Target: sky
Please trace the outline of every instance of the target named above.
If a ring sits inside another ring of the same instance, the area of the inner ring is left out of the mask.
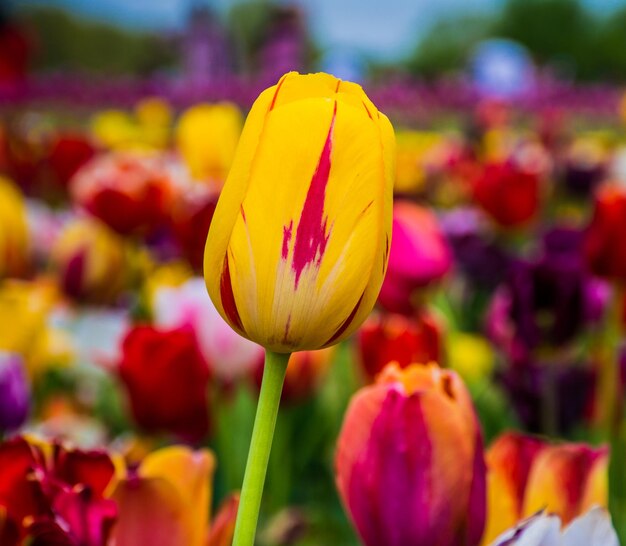
[[[307,14],[315,40],[324,48],[338,48],[357,52],[379,60],[394,60],[406,55],[432,24],[456,11],[461,14],[486,14],[498,10],[505,0],[297,0]],[[207,3],[224,15],[238,0],[12,0],[15,5],[53,5],[63,7],[75,14],[110,22],[127,27],[156,30],[181,28],[185,23],[190,7],[195,3]],[[597,12],[608,14],[613,10],[626,4],[626,0],[583,0],[587,6]]]

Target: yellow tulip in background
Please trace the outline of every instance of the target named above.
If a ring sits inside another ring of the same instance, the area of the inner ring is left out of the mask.
[[[25,205],[22,194],[16,186],[6,178],[0,176],[0,277],[17,275],[22,274],[26,266],[29,246],[28,241],[28,230]]]
[[[205,250],[204,272],[209,294],[220,314],[237,332],[267,348],[264,377],[243,488],[234,541],[235,546],[252,546],[278,406],[289,352],[319,349],[345,339],[363,322],[376,301],[386,269],[391,233],[395,142],[392,124],[380,113],[358,85],[324,74],[302,75],[290,73],[260,95],[248,115],[229,176],[226,181],[212,221]]]
[[[33,378],[38,376],[51,365],[67,365],[71,360],[72,354],[69,340],[63,333],[48,324],[48,315],[59,299],[59,295],[55,285],[44,280],[37,280],[28,282],[15,280],[6,280],[0,288],[0,350],[19,354],[24,357],[29,375]]]
[[[238,107],[231,103],[224,102],[216,104],[202,104],[194,106],[185,111],[180,118],[176,130],[176,141],[178,149],[193,178],[204,182],[212,186],[217,190],[221,188],[231,166],[240,135],[243,122],[243,117]]]
[[[127,284],[127,257],[123,239],[97,219],[81,218],[67,224],[55,242],[51,254],[53,266],[58,277],[59,284],[67,294],[77,299],[98,303],[113,303]]]

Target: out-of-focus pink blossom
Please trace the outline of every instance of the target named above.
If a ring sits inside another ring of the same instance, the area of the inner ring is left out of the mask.
[[[179,287],[165,287],[158,289],[154,298],[153,308],[155,325],[172,328],[186,326],[191,326],[196,334],[200,348],[215,375],[223,381],[228,382],[247,375],[263,360],[264,354],[262,347],[238,335],[222,318],[207,295],[204,280],[200,278],[193,278]]]

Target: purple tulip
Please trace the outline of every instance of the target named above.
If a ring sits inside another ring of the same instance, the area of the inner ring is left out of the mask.
[[[27,378],[25,373],[23,361],[19,355],[5,352],[0,352],[0,433],[16,430],[24,423],[29,413],[30,391]]]
[[[470,283],[481,288],[488,288],[493,287],[504,281],[510,260],[505,251],[501,248],[489,237],[484,219],[479,211],[472,209],[458,209],[445,215],[442,219],[442,227],[453,252],[455,265],[460,270]]]
[[[537,433],[544,432],[545,425],[544,420],[546,412],[555,412],[555,425],[558,432],[566,433],[585,418],[586,413],[593,401],[596,379],[594,371],[587,363],[569,362],[528,362],[521,365],[511,366],[499,376],[499,380],[508,395],[518,417],[526,430]],[[546,399],[546,390],[552,382],[553,400]],[[548,408],[545,404],[552,404]]]
[[[581,250],[582,232],[569,228],[554,228],[544,235],[541,252],[535,258],[515,260],[511,263],[507,280],[496,293],[487,316],[487,329],[494,342],[508,353],[509,358],[516,362],[526,360],[534,349],[540,346],[562,347],[572,340],[587,326],[602,317],[607,288],[588,274],[584,266]]]
[[[600,163],[586,164],[578,162],[570,161],[565,166],[562,177],[565,188],[572,194],[578,196],[585,198],[589,198],[602,180],[606,173],[606,167]]]

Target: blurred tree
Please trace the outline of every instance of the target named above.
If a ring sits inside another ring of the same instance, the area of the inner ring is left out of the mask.
[[[410,72],[427,78],[435,77],[441,74],[459,70],[463,68],[474,45],[483,39],[489,36],[492,23],[490,19],[482,17],[463,16],[444,20],[435,24],[427,33],[416,49],[414,53],[409,59],[407,65]]]
[[[255,63],[256,52],[261,48],[265,35],[265,31],[270,20],[273,6],[271,2],[260,0],[247,0],[234,4],[230,10],[228,18],[228,25],[238,46],[237,54],[238,58],[238,64],[244,72],[250,73]]]
[[[111,74],[126,74],[143,75],[171,66],[174,58],[167,43],[158,37],[150,34],[123,30],[110,25],[82,20],[74,17],[59,9],[38,7],[20,9],[20,18],[33,29],[37,42],[36,54],[34,60],[36,69],[64,69]]]
[[[626,81],[626,6],[610,16],[601,26],[594,38],[594,43],[589,56],[591,61],[587,69],[586,77],[596,79],[609,79],[622,82]]]
[[[490,18],[455,16],[435,24],[422,40],[406,64],[412,73],[427,78],[438,76],[444,73],[461,69],[465,66],[474,47],[480,40],[494,37],[509,38],[525,45],[540,65],[548,65],[559,75],[580,80],[596,80],[626,81],[626,7],[603,19],[584,7],[580,0],[507,0],[501,11]]]
[[[492,35],[506,37],[517,41],[526,46],[540,63],[549,63],[557,69],[575,77],[588,75],[593,69],[593,43],[598,24],[592,15],[581,4],[579,0],[508,0],[500,16],[491,31]]]

